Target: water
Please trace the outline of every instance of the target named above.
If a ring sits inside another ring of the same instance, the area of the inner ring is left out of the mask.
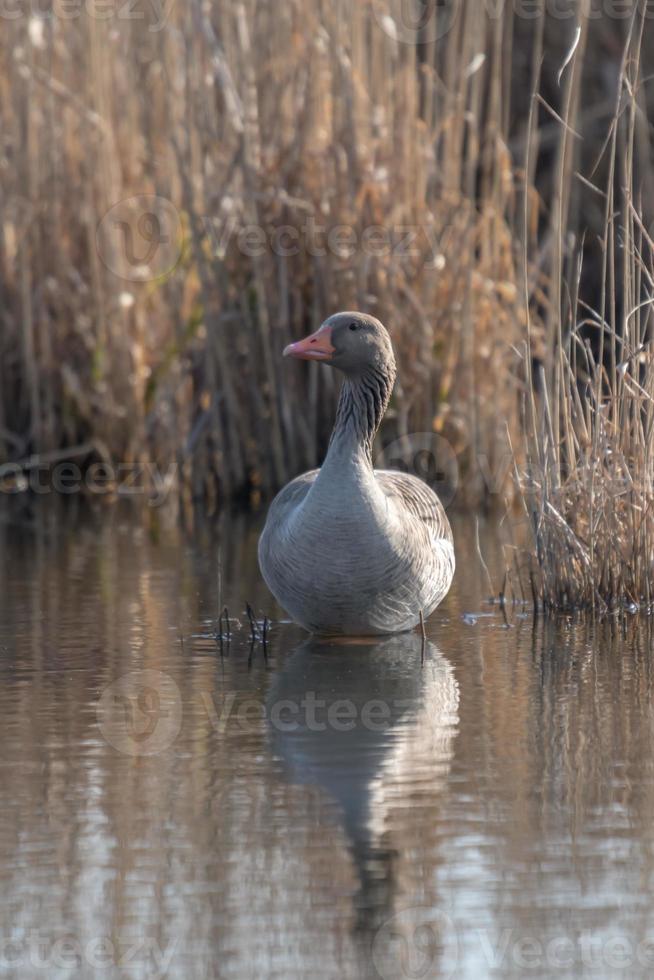
[[[569,621],[533,627],[530,617],[510,611],[511,627],[484,599],[488,591],[467,521],[455,526],[459,567],[451,595],[429,622],[426,645],[415,634],[355,645],[315,641],[288,623],[273,626],[266,647],[250,644],[244,606],[279,617],[256,571],[257,519],[231,515],[181,531],[164,513],[117,508],[91,512],[14,503],[0,526],[0,977],[21,978],[316,978],[651,977],[654,973],[654,777],[653,674],[647,628],[596,629]],[[219,594],[231,612],[231,642],[213,639],[221,606]],[[491,565],[497,562],[492,529],[482,529],[482,545]]]

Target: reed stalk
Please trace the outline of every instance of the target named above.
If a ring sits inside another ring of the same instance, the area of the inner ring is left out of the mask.
[[[654,256],[641,187],[651,169],[650,129],[644,108],[646,78],[643,72],[648,10],[644,4],[634,4],[623,42],[614,109],[594,169],[586,179],[603,211],[603,227],[599,235],[601,268],[596,309],[580,299],[585,256],[582,244],[571,250],[567,261],[561,248],[568,222],[561,219],[553,237],[559,243],[550,274],[549,312],[554,328],[547,333],[547,369],[528,377],[526,466],[519,480],[532,537],[530,560],[538,605],[550,610],[589,610],[599,615],[618,608],[650,606],[654,571],[654,518],[652,488],[652,452],[654,389],[651,331]],[[562,164],[558,167],[559,208],[572,183]],[[562,123],[569,134],[577,114],[565,113]],[[568,106],[577,97],[568,90]]]

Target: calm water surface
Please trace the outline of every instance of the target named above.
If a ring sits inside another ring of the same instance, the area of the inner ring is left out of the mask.
[[[654,973],[654,760],[653,671],[647,627],[609,630],[565,622],[537,625],[511,612],[511,627],[484,601],[488,589],[466,521],[455,526],[459,564],[454,589],[428,624],[428,643],[410,635],[351,645],[322,642],[283,622],[259,577],[256,562],[257,520],[240,515],[201,521],[185,532],[158,510],[143,517],[121,507],[90,513],[18,504],[0,514],[0,977],[33,978],[316,978],[651,977]],[[266,645],[250,644],[245,602],[275,620]],[[214,640],[222,604],[230,609],[231,641]],[[481,535],[491,568],[497,560],[492,529]]]

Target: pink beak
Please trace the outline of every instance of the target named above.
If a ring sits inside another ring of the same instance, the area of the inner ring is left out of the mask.
[[[314,360],[329,361],[335,350],[331,342],[332,330],[331,326],[323,325],[318,331],[300,341],[288,345],[283,352],[283,356],[306,360]]]

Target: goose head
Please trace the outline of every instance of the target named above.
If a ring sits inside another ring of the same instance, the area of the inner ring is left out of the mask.
[[[389,334],[381,322],[371,315],[358,312],[340,312],[328,318],[315,333],[298,342],[288,345],[283,352],[285,356],[297,359],[321,361],[343,372],[346,376],[355,377],[367,374],[371,370],[384,376],[394,378],[395,372],[395,361]]]

